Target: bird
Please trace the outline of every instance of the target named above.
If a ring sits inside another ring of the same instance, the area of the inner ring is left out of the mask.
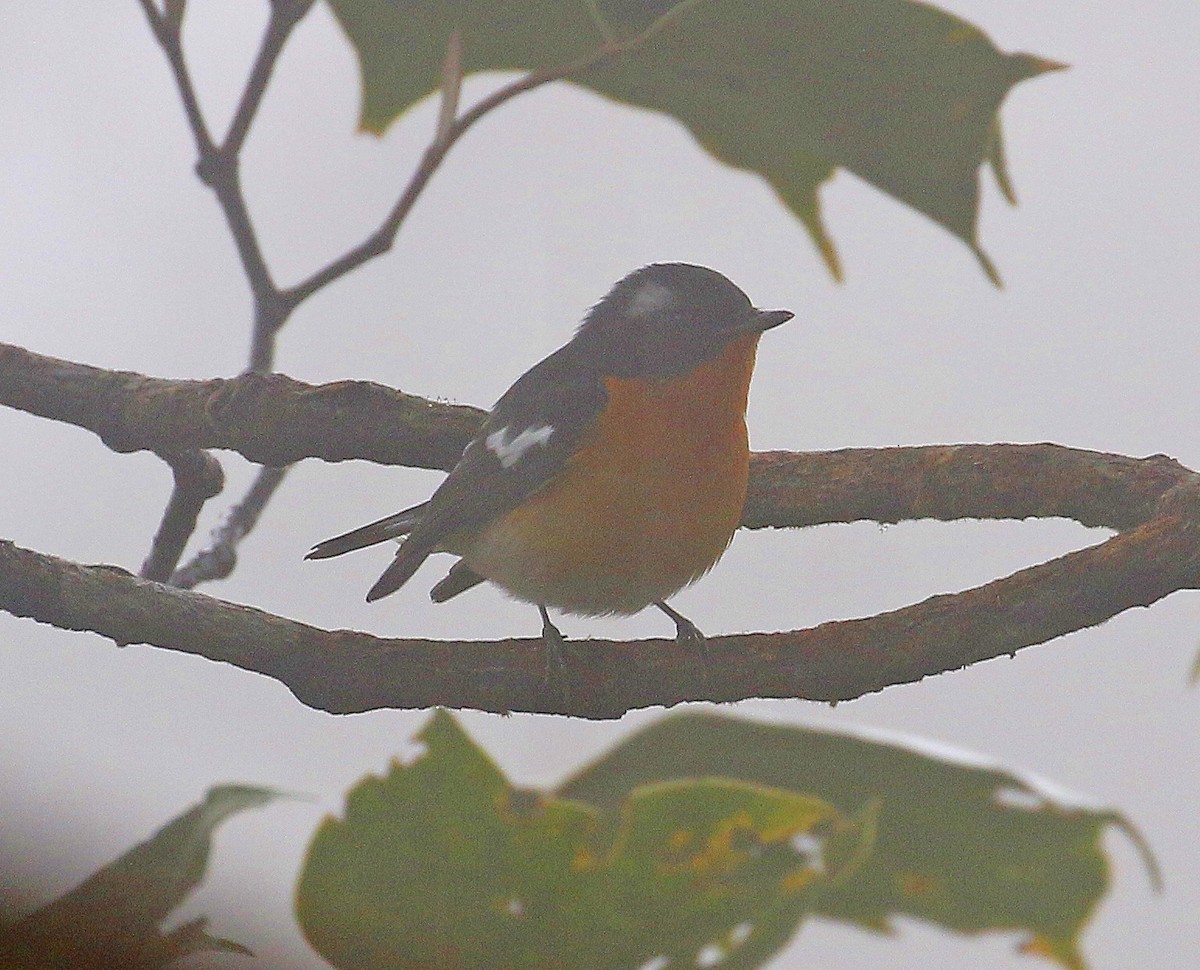
[[[562,676],[564,636],[551,620],[548,609],[581,616],[631,615],[653,605],[675,622],[677,642],[703,647],[705,638],[693,622],[668,605],[667,599],[708,573],[727,549],[741,518],[749,477],[749,453],[745,411],[760,335],[792,319],[791,310],[758,310],[736,284],[715,270],[686,263],[654,263],[628,274],[591,308],[568,343],[532,367],[500,397],[454,467],[429,500],[315,545],[305,558],[324,559],[390,540],[402,540],[395,557],[365,597],[369,603],[399,590],[433,552],[448,552],[460,557],[429,593],[440,604],[487,580],[514,599],[536,605],[541,618],[547,679]]]

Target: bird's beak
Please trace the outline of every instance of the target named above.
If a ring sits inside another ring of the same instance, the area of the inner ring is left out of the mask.
[[[784,310],[755,310],[751,325],[748,329],[752,329],[763,332],[783,324],[792,319],[795,315],[792,311]]]

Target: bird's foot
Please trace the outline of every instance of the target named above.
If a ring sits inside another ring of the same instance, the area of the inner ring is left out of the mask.
[[[682,646],[690,648],[698,652],[705,665],[706,677],[709,659],[706,644],[706,637],[693,622],[679,613],[664,602],[660,601],[653,604],[672,619],[676,626],[676,642]]]
[[[544,680],[547,687],[555,691],[561,699],[566,698],[567,690],[564,653],[565,639],[562,633],[551,621],[545,607],[539,604],[538,608],[542,619],[542,637],[545,663]]]

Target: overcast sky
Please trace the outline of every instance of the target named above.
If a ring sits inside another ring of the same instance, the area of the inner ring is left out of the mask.
[[[1200,8],[1191,0],[1152,4],[961,0],[945,5],[982,27],[1001,46],[1071,63],[1073,69],[1018,86],[1002,113],[1020,208],[1010,209],[986,177],[981,237],[1008,284],[994,290],[963,245],[919,215],[843,173],[823,193],[827,222],[844,260],[846,284],[832,283],[804,232],[757,177],[720,167],[674,123],[559,84],[523,97],[467,134],[421,200],[393,252],[306,303],[280,337],[276,368],[306,382],[369,378],[417,394],[487,406],[528,366],[567,339],[584,311],[627,271],[659,259],[699,262],[728,274],[761,306],[795,309],[796,321],[764,337],[749,412],[755,449],[1045,440],[1137,456],[1164,452],[1200,469],[1198,290],[1197,66]],[[314,802],[281,804],[233,820],[219,836],[211,878],[186,909],[270,960],[321,967],[298,941],[289,908],[295,872],[313,826],[360,776],[385,769],[426,715],[386,712],[336,718],[304,708],[277,682],[199,659],[0,617],[0,872],[26,872],[43,899],[62,892],[221,782],[242,781],[312,794]],[[246,364],[249,298],[216,204],[192,174],[193,148],[165,65],[134,0],[64,5],[5,2],[0,18],[0,339],[77,361],[178,379],[236,375]],[[1200,696],[1186,682],[1200,633],[1200,598],[1179,594],[1083,634],[834,708],[799,702],[742,703],[735,713],[788,723],[867,726],[917,734],[996,757],[1127,812],[1156,849],[1166,874],[1166,894],[1155,898],[1129,844],[1111,837],[1116,885],[1084,940],[1095,969],[1194,966],[1200,867],[1196,822]],[[898,607],[936,593],[966,588],[1106,537],[1067,521],[839,526],[739,535],[718,570],[673,602],[709,633],[789,629]],[[427,141],[435,110],[424,104],[381,140],[356,134],[357,64],[325,6],[318,5],[288,45],[245,153],[245,188],[276,279],[292,283],[359,239],[379,221]],[[307,461],[293,471],[229,580],[203,591],[328,628],[463,639],[537,634],[537,613],[484,588],[437,608],[426,597],[445,560],[425,568],[400,594],[368,607],[362,597],[391,553],[380,549],[322,564],[301,561],[312,542],[425,498],[440,478],[431,472]],[[71,560],[140,566],[169,491],[169,471],[148,454],[116,455],[84,431],[0,410],[0,537]],[[1025,967],[1008,938],[957,939],[911,924],[894,940],[821,924],[806,929],[776,967]],[[518,784],[551,786],[660,711],[643,711],[607,725],[544,717],[465,714],[461,720]],[[192,0],[187,51],[214,128],[222,131],[257,43],[265,3]],[[664,636],[671,625],[653,611],[622,621],[563,620],[567,636]],[[221,454],[233,496],[251,477],[240,457]],[[467,102],[496,84],[493,76],[466,85]],[[207,511],[200,538],[216,523],[220,499]]]

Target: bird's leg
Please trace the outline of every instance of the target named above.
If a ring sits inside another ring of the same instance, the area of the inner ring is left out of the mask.
[[[665,601],[658,601],[653,604],[676,623],[676,642],[682,646],[694,649],[699,653],[701,664],[700,673],[705,684],[710,686],[710,660],[706,644],[706,638],[694,623],[672,608]]]
[[[544,605],[538,604],[538,609],[542,619],[542,638],[544,647],[545,665],[545,679],[548,684],[556,684],[561,688],[564,683],[565,665],[563,654],[565,639],[560,631],[554,626]]]
[[[676,641],[682,645],[691,646],[699,649],[702,654],[707,659],[705,648],[705,636],[694,623],[675,610],[663,601],[658,601],[653,604],[674,621],[676,628]]]

